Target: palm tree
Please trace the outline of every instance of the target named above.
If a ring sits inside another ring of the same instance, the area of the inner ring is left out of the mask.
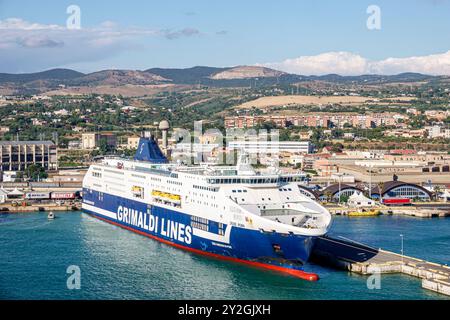
[[[382,203],[382,189],[383,191],[384,183],[382,182],[378,182],[377,184],[378,188],[380,203]]]
[[[441,192],[441,187],[437,185],[434,187],[434,189],[436,200],[439,200],[439,195]]]
[[[330,191],[326,191],[324,194],[326,198],[326,202],[331,202],[332,194]]]

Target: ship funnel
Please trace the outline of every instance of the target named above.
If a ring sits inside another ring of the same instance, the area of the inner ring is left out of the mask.
[[[159,164],[164,163],[168,163],[168,159],[164,155],[158,145],[156,141],[152,138],[147,138],[141,137],[138,146],[134,159],[140,161],[145,161]]]

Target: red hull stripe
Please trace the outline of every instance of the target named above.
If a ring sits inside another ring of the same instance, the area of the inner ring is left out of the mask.
[[[249,265],[259,268],[269,269],[275,271],[288,274],[308,281],[317,281],[319,278],[317,274],[305,272],[300,270],[291,269],[278,266],[271,265],[263,263],[245,260],[221,255],[192,248],[178,244],[172,242],[146,233],[132,228],[98,216],[99,215],[91,215],[101,220],[131,231],[150,238],[168,245],[198,254],[207,256],[212,257],[218,259]]]

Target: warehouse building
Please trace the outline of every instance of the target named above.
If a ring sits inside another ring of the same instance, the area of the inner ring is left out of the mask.
[[[57,159],[57,146],[51,141],[0,141],[0,172],[9,171],[23,171],[30,165],[35,164],[39,164],[46,170],[57,170],[58,166]]]

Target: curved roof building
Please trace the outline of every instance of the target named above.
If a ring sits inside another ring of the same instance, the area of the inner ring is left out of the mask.
[[[339,188],[339,184],[335,184],[329,186],[323,190],[320,194],[319,198],[322,200],[326,200],[328,196],[329,195],[330,195],[332,199],[338,201],[339,197],[349,197],[354,194],[355,191],[359,192],[363,192],[364,191],[357,187],[344,184],[341,184],[340,189]]]
[[[420,186],[415,184],[398,181],[390,181],[383,184],[381,190],[381,194],[383,198],[404,198],[424,200],[430,200],[432,196],[431,192],[424,188]],[[380,193],[379,186],[375,186],[371,192],[372,197],[380,198]]]

